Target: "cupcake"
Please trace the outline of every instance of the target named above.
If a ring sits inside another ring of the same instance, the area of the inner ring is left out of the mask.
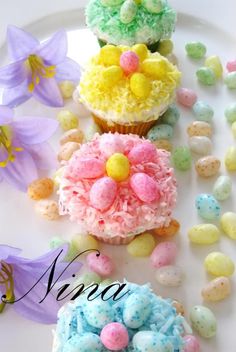
[[[95,236],[104,242],[112,244],[125,244],[130,242],[134,236],[150,229],[156,228],[167,227],[171,220],[171,214],[176,202],[176,182],[173,171],[169,164],[169,153],[156,147],[149,141],[141,138],[136,135],[126,135],[109,133],[101,135],[96,134],[90,142],[82,145],[80,150],[76,151],[64,167],[59,186],[59,206],[61,215],[69,215],[71,220],[77,222],[82,231]]]
[[[131,46],[135,44],[142,43],[146,44],[153,53],[158,49],[158,42],[162,39],[166,39],[170,38],[175,28],[176,17],[176,13],[168,4],[166,0],[90,0],[86,10],[86,21],[88,26],[93,32],[97,36],[100,46],[107,44],[120,45],[126,45]]]
[[[96,294],[96,299],[92,300],[88,300],[89,291],[87,290],[72,303],[69,303],[60,309],[58,316],[58,321],[54,337],[53,352],[99,352],[112,351],[135,352],[153,351],[158,352],[178,352],[183,351],[184,345],[184,335],[192,331],[182,315],[178,314],[171,299],[164,299],[154,294],[148,285],[140,285],[126,282],[126,285],[115,300],[111,297],[104,301],[101,296]],[[100,294],[105,287],[99,286]],[[117,281],[114,284],[121,285]]]
[[[101,49],[99,54],[93,57],[83,73],[80,83],[74,96],[75,100],[79,100],[91,111],[95,121],[104,132],[108,132],[131,133],[141,135],[145,135],[161,114],[163,114],[175,98],[175,90],[179,83],[181,75],[177,68],[164,57],[157,53],[152,54],[144,44],[138,44],[131,48],[111,45],[106,45]]]

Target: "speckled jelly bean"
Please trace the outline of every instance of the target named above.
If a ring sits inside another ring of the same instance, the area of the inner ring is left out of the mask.
[[[177,300],[173,300],[175,301],[172,301],[172,306],[176,309],[176,313],[181,315],[184,316],[185,314],[185,312],[183,304]]]
[[[135,52],[131,51],[126,51],[121,55],[120,60],[120,67],[122,68],[126,75],[128,75],[138,70],[139,66],[139,57]]]
[[[113,273],[114,269],[114,265],[112,259],[106,255],[102,254],[99,255],[97,252],[93,252],[89,254],[88,255],[86,259],[89,269],[100,275],[103,277],[108,277]]]
[[[194,121],[189,125],[187,129],[187,134],[188,132],[189,137],[198,136],[200,136],[211,137],[212,133],[212,128],[210,124],[204,121]]]
[[[115,322],[108,324],[102,329],[100,336],[102,342],[105,347],[111,351],[118,351],[122,350],[128,346],[129,342],[129,335],[127,329],[123,324]]]
[[[195,204],[198,211],[199,216],[200,216],[204,219],[208,220],[212,220],[217,219],[220,215],[221,208],[218,202],[212,195],[208,194],[201,194],[196,197],[196,201]]]
[[[127,0],[121,5],[120,12],[120,21],[124,24],[128,24],[133,21],[134,18],[137,12],[138,7],[137,6],[135,2],[136,1],[131,0]]]
[[[104,348],[100,340],[100,338],[97,334],[91,333],[83,333],[81,334],[73,334],[73,336],[68,339],[64,346],[63,350],[69,352],[92,352],[90,351],[96,352],[100,352],[104,351]]]
[[[99,248],[99,242],[91,235],[79,234],[75,234],[72,238],[72,242],[79,252],[81,253],[88,250],[95,250]]]
[[[180,224],[176,219],[172,219],[170,222],[169,226],[165,227],[161,227],[153,229],[155,235],[162,237],[172,237],[177,234],[180,229]]]
[[[76,87],[75,86],[74,82],[66,80],[64,81],[60,81],[58,85],[61,92],[62,96],[64,99],[68,99],[72,97],[73,93],[74,92]]]
[[[192,162],[192,158],[191,153],[189,148],[185,146],[180,146],[176,148],[175,148],[174,152],[173,150],[172,157],[173,163],[176,169],[183,171],[189,170],[191,168]]]
[[[164,139],[160,139],[160,140],[153,141],[153,143],[156,147],[158,149],[162,149],[167,151],[170,152],[172,151],[173,147],[172,143],[168,140]]]
[[[133,340],[133,346],[137,352],[146,352],[144,351],[153,352],[173,352],[174,350],[173,344],[171,343],[169,338],[163,334],[158,332],[152,331],[140,331],[134,335]]]
[[[201,155],[208,155],[211,153],[212,147],[212,143],[210,139],[208,137],[204,136],[194,136],[189,138],[188,142],[190,150],[195,153]]]
[[[188,56],[194,59],[200,59],[204,57],[206,53],[206,47],[203,43],[199,42],[190,42],[185,45],[185,49]]]
[[[159,124],[161,125],[156,125],[150,129],[147,135],[147,138],[152,141],[158,140],[161,139],[166,139],[168,140],[172,138],[173,134],[173,127],[167,124]]]
[[[61,128],[65,131],[72,129],[78,128],[79,124],[79,121],[77,116],[72,112],[68,110],[63,110],[58,113],[57,118],[60,124]]]
[[[221,78],[223,73],[223,68],[219,57],[215,55],[214,55],[206,58],[205,62],[205,66],[210,68],[214,71],[215,75],[217,78]]]
[[[161,39],[158,45],[158,49],[157,49],[159,53],[163,56],[166,56],[172,53],[174,45],[173,44],[172,40],[168,39],[163,39],[162,41]]]
[[[135,257],[146,257],[150,255],[154,249],[156,244],[155,240],[152,234],[148,233],[144,233],[140,235],[135,237],[135,239],[127,246],[127,250],[129,254]]]
[[[231,276],[234,274],[235,268],[234,262],[232,260],[229,256],[221,252],[210,252],[205,259],[204,264],[206,271],[210,274],[218,277],[223,276],[227,276],[225,277]]]
[[[208,123],[210,123],[211,122],[214,115],[214,111],[212,107],[208,104],[203,101],[197,101],[193,106],[193,112],[195,116],[198,121],[204,121]]]
[[[149,142],[145,142],[132,148],[132,149],[128,155],[128,158],[131,163],[134,164],[142,163],[146,162],[150,162],[154,160],[157,155],[157,153],[156,149],[153,144]]]
[[[219,277],[215,279],[206,284],[206,286],[202,289],[201,294],[203,299],[208,302],[217,302],[223,300],[229,296],[231,292],[231,287],[230,280],[226,277]]]
[[[232,192],[232,181],[230,177],[225,175],[221,175],[223,176],[219,176],[219,177],[216,181],[213,187],[213,194],[216,199],[220,201],[223,201],[229,198]]]
[[[152,13],[157,14],[161,12],[163,8],[163,4],[161,0],[143,0],[142,3],[142,4],[148,11],[148,12]]]
[[[151,177],[144,173],[137,173],[130,177],[130,185],[132,189],[140,200],[147,203],[150,203],[160,198],[160,196],[157,183]]]
[[[62,145],[68,142],[82,143],[84,139],[84,133],[79,129],[71,129],[64,133],[62,137],[60,139],[60,144]]]
[[[211,68],[207,67],[201,67],[196,71],[196,75],[200,83],[204,84],[202,85],[210,86],[215,84],[216,82],[216,77],[214,72]]]
[[[183,352],[200,352],[200,344],[198,340],[195,336],[191,335],[185,335],[183,338],[184,343],[184,347]]]
[[[72,156],[74,152],[80,149],[80,144],[75,142],[67,142],[61,146],[57,156],[59,162],[60,161],[68,161]]]
[[[77,250],[73,244],[68,241],[65,240],[59,237],[56,237],[56,236],[51,239],[49,244],[50,248],[51,249],[55,249],[60,247],[66,244],[68,245],[68,250],[66,255],[63,260],[66,261],[70,262],[74,260],[77,255],[79,254]]]
[[[173,126],[176,124],[180,117],[180,113],[178,109],[175,105],[171,105],[161,117],[161,119],[162,123],[167,124]]]
[[[219,171],[221,164],[220,160],[214,156],[209,155],[201,158],[196,162],[195,166],[196,172],[197,172],[199,176],[208,178],[209,177],[215,176]]]
[[[225,116],[228,122],[231,123],[236,122],[236,103],[231,103],[225,110]]]
[[[227,212],[223,214],[220,220],[221,226],[224,233],[232,239],[236,240],[236,213],[232,212]]]
[[[226,168],[229,171],[236,171],[236,147],[234,146],[232,146],[228,148],[225,155],[225,160],[224,160]]]
[[[195,92],[191,89],[187,88],[179,88],[177,91],[177,99],[178,103],[179,103],[184,106],[188,107],[192,107],[197,100],[197,96]]]
[[[98,300],[94,299],[96,300],[87,301],[84,306],[83,309],[84,316],[88,323],[93,327],[100,328],[100,329],[104,327],[106,325],[113,322],[115,317],[114,316],[114,312],[111,308],[109,303],[106,301],[104,301],[97,299]]]
[[[174,265],[166,265],[168,266],[163,266],[161,267],[157,270],[155,275],[157,282],[164,286],[173,287],[179,286],[182,284],[183,276],[182,270],[178,267]]]
[[[104,211],[109,209],[113,203],[116,197],[117,193],[117,184],[112,178],[108,177],[105,176],[97,180],[92,186],[90,190],[89,197],[90,203],[92,207],[101,211]]]
[[[29,184],[27,191],[28,197],[34,200],[38,200],[43,199],[50,197],[53,192],[54,187],[54,183],[52,179],[48,178],[42,178],[38,179]]]
[[[229,89],[236,89],[236,72],[231,72],[227,74],[224,79],[224,82]]]
[[[205,338],[210,338],[216,335],[217,325],[216,319],[214,315],[210,309],[206,307],[202,306],[198,305],[200,306],[195,306],[191,309],[190,314],[190,319],[193,327],[199,334],[200,335]]]
[[[127,299],[124,304],[123,316],[123,320],[126,326],[132,329],[136,329],[141,327],[145,322],[148,318],[151,312],[152,308],[150,305],[150,301],[148,297],[144,294],[140,294],[132,293]]]
[[[233,122],[231,127],[234,138],[236,138],[236,121],[234,122]]]
[[[228,72],[232,72],[236,71],[236,60],[231,60],[233,61],[228,61],[226,65],[226,67],[228,71]]]
[[[210,224],[199,224],[192,227],[188,230],[188,237],[191,242],[195,244],[206,245],[212,244],[218,242],[220,238],[220,232],[216,225]]]
[[[58,204],[55,200],[45,199],[40,199],[35,205],[35,210],[37,214],[38,214],[47,220],[49,220],[51,221],[59,219],[60,215],[59,214]]]
[[[177,254],[177,247],[175,243],[173,242],[167,241],[159,244],[156,247],[153,251],[150,258],[151,259],[151,263],[155,268],[159,268],[163,266],[170,265],[175,261]]]

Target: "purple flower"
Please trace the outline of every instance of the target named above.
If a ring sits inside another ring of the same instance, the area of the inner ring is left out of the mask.
[[[15,117],[13,121],[14,111],[8,107],[0,105],[0,180],[5,180],[22,191],[26,191],[29,183],[38,178],[38,169],[46,170],[56,166],[56,158],[54,153],[47,141],[52,135],[58,127],[58,123],[56,120],[42,117]]]
[[[68,80],[78,82],[80,78],[80,68],[78,64],[67,56],[67,38],[65,30],[61,30],[57,32],[49,39],[45,42],[41,43],[28,33],[14,26],[9,26],[7,32],[7,39],[9,55],[13,62],[10,64],[0,69],[0,87],[4,87],[3,96],[3,105],[14,107],[24,102],[33,96],[42,103],[49,106],[60,107],[64,105],[62,96],[58,84],[59,81]]]
[[[21,250],[16,248],[5,245],[0,245],[0,313],[7,307],[4,299],[10,302],[12,301],[12,305],[16,312],[22,315],[28,319],[47,324],[55,323],[57,319],[57,313],[61,305],[57,301],[53,294],[53,290],[48,293],[42,303],[38,303],[45,297],[47,290],[52,264],[55,263],[53,274],[54,282],[59,282],[68,278],[77,273],[83,265],[79,262],[67,263],[62,261],[66,255],[68,250],[68,244],[61,247],[33,260],[30,260],[19,256]]]

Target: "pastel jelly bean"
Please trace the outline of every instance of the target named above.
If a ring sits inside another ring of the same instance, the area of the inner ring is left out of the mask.
[[[119,351],[127,347],[129,343],[129,337],[127,329],[123,324],[115,322],[108,324],[102,329],[100,336],[101,340],[101,341],[105,347],[111,351]]]
[[[232,239],[236,240],[236,213],[232,212],[227,212],[223,214],[220,220],[221,226],[224,233]]]
[[[231,123],[236,122],[236,103],[231,103],[225,110],[225,116],[228,122]]]
[[[197,172],[199,176],[208,178],[209,177],[215,176],[219,171],[221,164],[220,160],[214,156],[209,155],[201,158],[196,162],[195,166],[196,172]]]
[[[70,242],[63,239],[59,237],[53,237],[50,241],[50,243],[49,244],[51,249],[55,249],[60,247],[65,244],[69,245],[68,246],[68,250],[66,255],[63,259],[64,261],[68,261],[69,262],[74,261],[78,254],[79,254],[76,247],[71,243]]]
[[[78,128],[79,124],[79,121],[77,116],[72,112],[68,110],[62,110],[58,113],[57,118],[58,120],[62,129],[65,131],[67,131],[73,129]]]
[[[197,101],[193,106],[193,112],[195,116],[198,121],[203,121],[209,123],[211,122],[214,115],[214,111],[212,107],[208,104],[203,101]]]
[[[229,198],[232,192],[232,181],[230,177],[229,176],[221,175],[216,181],[213,187],[213,194],[216,199],[220,201],[221,201],[225,200]]]
[[[47,198],[51,196],[53,192],[54,187],[54,183],[52,179],[48,178],[40,178],[30,183],[27,190],[28,197],[34,200],[38,200]]]
[[[102,280],[100,276],[93,272],[87,272],[85,273],[79,276],[79,277],[73,284],[73,286],[74,288],[82,284],[86,287],[94,283],[95,283],[99,284],[101,281]]]
[[[154,249],[156,245],[155,239],[154,238],[152,234],[148,233],[144,233],[140,235],[135,237],[135,238],[129,245],[128,243],[127,249],[128,253],[135,257],[146,257],[150,255]]]
[[[124,72],[128,75],[138,70],[139,66],[139,57],[135,52],[131,51],[126,51],[121,55],[120,60],[120,65]]]
[[[62,176],[64,172],[64,167],[60,167],[54,174],[53,176],[54,186],[59,187],[61,182]]]
[[[177,300],[173,300],[175,301],[172,301],[172,306],[176,309],[176,313],[181,315],[184,316],[185,314],[185,312],[183,304]]]
[[[63,349],[66,351],[71,352],[89,352],[91,351],[96,352],[100,352],[105,351],[98,335],[93,333],[85,333],[79,334],[75,333],[74,335],[69,338],[65,344]]]
[[[162,237],[172,237],[177,234],[180,229],[180,224],[177,220],[173,219],[172,219],[168,227],[162,227],[156,228],[153,230],[155,234],[156,235]]]
[[[126,180],[128,178],[130,171],[130,166],[128,158],[123,154],[121,153],[115,153],[108,159],[106,163],[106,167],[107,175],[116,181],[119,182]]]
[[[156,147],[158,149],[162,149],[167,151],[170,152],[172,151],[173,147],[172,143],[169,140],[165,139],[161,139],[159,140],[153,141],[153,143]]]
[[[234,122],[233,122],[231,127],[234,138],[236,138],[236,121]]]
[[[64,99],[68,99],[72,97],[73,93],[74,92],[76,87],[75,86],[74,82],[66,80],[67,81],[60,81],[58,85],[61,92],[62,96]]]
[[[127,0],[121,5],[120,12],[120,21],[125,24],[128,24],[133,21],[134,18],[137,12],[138,8],[135,2],[136,1],[131,0]]]
[[[207,57],[205,61],[205,66],[210,68],[214,71],[215,75],[217,78],[221,78],[223,73],[223,68],[219,57],[215,55],[212,55],[214,56]]]
[[[176,124],[180,117],[180,113],[178,109],[175,105],[171,105],[161,117],[161,120],[163,124],[167,124],[173,126]]]
[[[142,293],[143,294],[132,293],[126,300],[124,304],[123,315],[123,320],[125,324],[128,328],[135,329],[139,328],[143,325],[150,315],[152,309],[150,305],[150,301],[146,295]]]
[[[172,158],[175,168],[181,171],[186,171],[190,169],[192,164],[192,158],[191,153],[189,148],[185,146],[179,146],[174,150],[172,154]]]
[[[59,214],[58,204],[56,201],[48,199],[40,199],[35,205],[35,210],[37,214],[38,214],[47,220],[49,220],[51,221],[59,219],[60,215]]]
[[[198,211],[199,216],[200,216],[204,219],[208,220],[212,220],[217,219],[220,215],[221,208],[218,202],[212,195],[208,194],[201,194],[196,197],[196,201],[195,204]]]
[[[201,155],[208,155],[211,153],[212,147],[212,143],[210,139],[208,137],[204,136],[194,136],[189,138],[188,142],[190,150],[195,153]]]
[[[108,89],[109,89],[119,82],[122,79],[123,75],[123,71],[120,66],[113,65],[106,68],[102,71],[103,82],[103,86]]]
[[[207,67],[201,67],[196,71],[196,75],[200,83],[204,84],[202,85],[210,86],[215,84],[216,82],[216,77],[214,72],[211,68]]]
[[[118,135],[114,134],[104,134],[102,139],[100,141],[100,146],[101,150],[104,150],[105,155],[108,157],[116,153],[123,153],[124,151],[124,146],[121,140]]]
[[[224,160],[226,168],[229,171],[236,171],[236,147],[234,146],[232,146],[228,148],[225,155],[225,160]]]
[[[148,54],[148,50],[146,45],[144,44],[137,44],[133,46],[132,46],[131,50],[135,52],[139,57],[140,62],[141,61],[143,61],[147,58]]]
[[[174,349],[173,344],[169,341],[171,340],[167,339],[165,335],[161,333],[153,331],[139,331],[134,335],[133,340],[133,346],[135,350],[136,351],[145,352],[143,351],[158,352],[170,352],[174,351]]]
[[[167,61],[161,58],[149,58],[144,60],[141,67],[143,72],[147,75],[152,77],[158,80],[162,80],[166,75],[168,71],[168,66]]]
[[[74,153],[76,151],[80,149],[80,144],[76,142],[67,142],[61,146],[59,150],[58,155],[57,154],[58,161],[66,161],[70,160],[70,159]]]
[[[130,83],[130,88],[132,92],[135,96],[139,98],[144,99],[148,97],[151,91],[151,85],[150,81],[144,74],[140,73],[135,73],[131,76]]]
[[[218,242],[220,238],[220,232],[216,225],[210,224],[200,224],[192,227],[188,230],[188,237],[191,242],[195,244],[206,245],[212,244]]]
[[[187,134],[188,132],[189,137],[198,136],[200,136],[211,137],[212,133],[212,128],[210,124],[204,121],[194,121],[189,125],[187,129]]]
[[[117,184],[112,178],[108,177],[105,177],[98,179],[92,186],[90,190],[89,197],[91,205],[96,209],[103,211],[104,211],[110,208],[114,201],[116,197],[117,193]]]
[[[162,124],[158,125],[158,124],[156,125],[150,129],[147,135],[147,138],[152,141],[155,141],[161,139],[166,139],[168,140],[172,138],[173,134],[173,127],[167,124]]]
[[[110,279],[106,279],[104,280],[99,284],[103,286],[108,286],[112,284],[114,281],[115,280]]]
[[[206,53],[206,47],[203,43],[199,42],[190,42],[185,45],[185,49],[187,54],[190,58],[196,59],[200,59],[204,57]]]
[[[99,244],[97,240],[91,235],[77,234],[75,234],[72,238],[72,240],[71,240],[74,246],[77,248],[78,252],[82,253],[82,252],[90,250],[94,250],[99,249]]]
[[[96,133],[101,134],[102,134],[102,132],[99,126],[96,124],[92,122],[91,122],[88,127],[86,131],[85,132],[85,139],[87,142],[92,140],[94,136]]]
[[[163,266],[161,267],[157,270],[155,275],[156,279],[161,285],[169,287],[174,287],[179,286],[182,284],[183,276],[182,270],[178,267],[173,265],[166,265],[168,266]]]
[[[129,159],[132,164],[136,164],[148,162],[154,162],[157,155],[157,152],[155,147],[152,143],[148,142],[141,144],[134,147],[130,152],[128,156]]]
[[[90,300],[85,303],[83,308],[84,318],[91,326],[97,328],[101,329],[102,328],[106,325],[113,322],[115,317],[114,316],[114,312],[111,308],[109,303],[106,301],[99,300],[93,299],[95,300]]]
[[[148,11],[148,12],[156,14],[162,11],[163,5],[162,1],[160,0],[143,0],[142,3],[142,4]]]
[[[68,142],[82,143],[84,139],[84,133],[79,129],[71,129],[64,133],[62,137],[60,139],[60,144],[62,145],[67,143]]]
[[[236,72],[232,72],[228,73],[225,77],[224,82],[229,89],[236,89]]]
[[[82,158],[78,160],[76,160],[71,171],[71,176],[76,178],[77,179],[81,179],[85,178],[90,179],[96,178],[101,176],[105,173],[105,169],[104,162],[101,160],[95,158],[89,157],[91,158]]]
[[[163,39],[162,41],[161,39],[158,45],[158,51],[162,56],[166,56],[172,53],[173,49],[173,42],[169,39]]]
[[[130,185],[132,189],[140,200],[147,203],[150,203],[156,200],[160,197],[158,186],[154,179],[146,174],[144,173],[135,173],[130,179]]]
[[[177,91],[177,101],[182,105],[188,107],[192,107],[197,100],[197,96],[195,92],[192,90],[188,88],[179,88]]]
[[[163,266],[170,265],[175,261],[177,254],[177,247],[175,243],[173,242],[167,241],[161,243],[156,246],[151,255],[150,260],[151,258],[151,263],[155,268],[159,268]]]
[[[205,338],[210,338],[216,335],[217,328],[217,324],[216,319],[213,313],[209,308],[202,306],[198,305],[193,307],[190,312],[190,319],[193,327],[199,334],[201,336]]]
[[[114,65],[119,66],[120,62],[121,51],[119,47],[112,45],[106,45],[100,49],[100,59],[104,65],[109,66],[110,66]]]
[[[235,266],[234,263],[230,257],[221,252],[211,252],[205,259],[204,264],[206,271],[210,274],[218,277],[222,276],[226,276],[227,277],[232,276],[235,270]]]
[[[198,340],[195,336],[191,335],[185,335],[183,338],[184,343],[184,347],[183,352],[200,352],[200,344]]]
[[[232,72],[236,71],[236,60],[231,60],[233,61],[228,61],[226,65],[226,67],[228,71],[228,72]]]
[[[208,302],[217,302],[223,300],[229,296],[231,292],[231,287],[230,280],[226,277],[219,277],[211,281],[202,289],[201,294],[203,299]]]
[[[110,6],[108,7],[113,6],[117,6],[121,4],[122,2],[123,4],[123,0],[101,0],[101,4],[104,6]]]
[[[89,254],[88,255],[86,259],[88,266],[90,269],[99,275],[103,277],[108,277],[112,274],[114,270],[114,266],[113,262],[109,256],[102,254],[99,255],[97,252],[93,252]]]

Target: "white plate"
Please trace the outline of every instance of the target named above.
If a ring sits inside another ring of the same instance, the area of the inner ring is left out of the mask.
[[[165,289],[156,283],[154,277],[154,271],[151,267],[148,259],[135,259],[127,255],[125,247],[116,247],[104,246],[104,251],[112,256],[117,266],[116,278],[120,279],[124,277],[128,280],[140,283],[151,282],[157,294],[178,299],[184,303],[187,313],[191,306],[202,303],[200,293],[201,289],[209,280],[203,268],[203,260],[208,253],[215,250],[221,250],[230,255],[236,262],[234,243],[223,236],[219,244],[201,248],[196,246],[190,246],[186,234],[189,227],[201,222],[196,213],[194,206],[194,199],[199,192],[211,192],[214,179],[203,181],[197,178],[193,167],[191,172],[177,173],[179,188],[178,205],[174,216],[180,221],[182,226],[181,233],[177,236],[176,241],[179,247],[178,265],[184,269],[186,276],[183,286],[179,288]],[[199,85],[196,81],[194,72],[201,63],[191,61],[185,56],[184,46],[187,41],[200,40],[204,42],[208,49],[207,55],[219,54],[223,63],[230,59],[234,58],[236,41],[228,33],[201,19],[180,13],[176,33],[174,34],[175,52],[179,60],[180,67],[183,71],[183,86],[193,88],[197,93],[199,98],[209,102],[215,109],[213,141],[214,145],[214,154],[222,159],[228,146],[235,143],[228,125],[224,117],[224,109],[230,102],[235,101],[236,91],[230,92],[220,83],[213,87],[206,88]],[[67,239],[80,230],[76,226],[67,220],[50,223],[38,218],[33,209],[34,203],[30,201],[25,194],[17,192],[5,184],[0,184],[0,197],[1,201],[0,216],[1,231],[0,242],[23,248],[23,255],[31,257],[38,256],[48,250],[48,243],[51,237],[60,235]],[[95,37],[84,26],[84,16],[82,11],[78,10],[50,16],[36,22],[25,28],[41,39],[45,39],[60,27],[64,27],[68,30],[69,48],[69,56],[83,64],[91,54],[96,52],[98,46]],[[17,351],[24,352],[50,352],[52,340],[51,326],[42,326],[26,320],[16,315],[10,306],[0,318],[0,342],[1,350],[9,352]],[[202,352],[235,352],[236,338],[233,329],[235,325],[236,302],[233,296],[222,303],[208,305],[216,314],[218,322],[218,333],[215,338],[208,340],[201,340]],[[56,117],[58,109],[49,109],[32,100],[15,110],[17,115],[32,114],[52,117]],[[181,119],[175,130],[174,140],[175,145],[187,144],[186,126],[194,120],[191,111],[181,108]],[[84,110],[78,111],[72,102],[67,105],[78,113],[81,118],[82,129],[86,129],[89,122],[88,113]],[[236,209],[233,198],[221,204],[223,211]],[[1,65],[6,62],[6,47],[1,47],[0,51]],[[59,131],[53,142],[57,149],[58,139],[61,133]],[[223,164],[220,173],[225,173]],[[235,287],[235,277],[232,281]]]

